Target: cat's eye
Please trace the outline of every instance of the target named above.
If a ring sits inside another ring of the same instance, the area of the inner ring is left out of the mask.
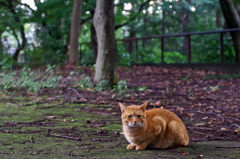
[[[128,118],[132,118],[132,115],[129,115]]]
[[[137,115],[138,119],[139,118],[143,117],[141,115]]]

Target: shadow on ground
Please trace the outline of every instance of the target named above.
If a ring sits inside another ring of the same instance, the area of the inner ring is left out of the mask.
[[[73,104],[64,104],[60,105],[53,103],[48,103],[40,105],[33,105],[29,106],[10,103],[0,103],[0,154],[1,158],[42,158],[56,159],[63,158],[106,158],[117,159],[121,158],[125,159],[156,158],[236,158],[240,156],[240,142],[216,141],[211,141],[191,142],[190,147],[185,147],[163,150],[156,150],[134,151],[126,149],[127,142],[121,132],[121,124],[120,117],[111,109],[115,109],[111,106],[105,106],[104,109],[108,109],[111,113],[105,114],[93,113],[88,109],[93,109],[100,106],[85,104],[71,105]],[[18,101],[25,101],[26,99]]]

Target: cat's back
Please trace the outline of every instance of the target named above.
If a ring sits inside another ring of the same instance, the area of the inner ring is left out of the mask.
[[[145,112],[148,119],[151,119],[155,117],[159,116],[165,120],[168,121],[174,120],[181,121],[179,117],[177,115],[170,111],[162,108],[153,108],[155,109],[146,110]]]

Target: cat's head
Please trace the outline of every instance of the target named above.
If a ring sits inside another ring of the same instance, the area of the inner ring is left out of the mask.
[[[143,127],[144,125],[145,119],[146,121],[146,116],[145,111],[149,101],[148,101],[143,104],[138,106],[134,105],[128,106],[123,105],[125,104],[119,103],[119,104],[122,114],[121,116],[123,124],[127,124],[126,125],[133,128],[138,127]]]

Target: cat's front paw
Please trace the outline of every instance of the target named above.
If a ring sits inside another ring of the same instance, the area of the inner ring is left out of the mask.
[[[137,146],[136,149],[137,151],[142,150],[143,150],[147,147],[143,146],[145,147],[141,146]]]
[[[137,147],[135,145],[129,144],[127,147],[127,149],[129,149],[133,150]]]

